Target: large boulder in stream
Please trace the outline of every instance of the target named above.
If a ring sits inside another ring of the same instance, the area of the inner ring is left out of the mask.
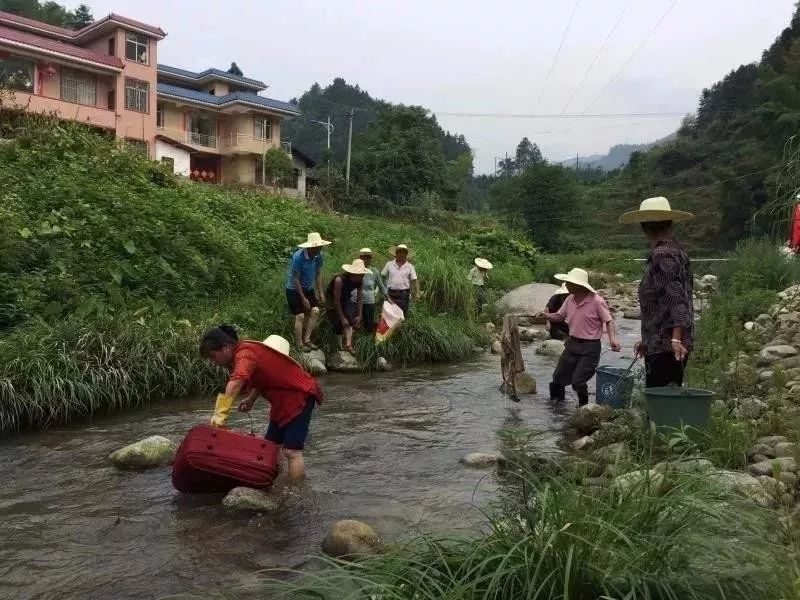
[[[533,283],[521,286],[509,292],[500,299],[497,303],[498,310],[504,314],[521,314],[534,315],[544,310],[549,300],[559,288],[558,286],[546,283]]]
[[[355,520],[341,520],[333,524],[323,541],[321,546],[324,553],[330,556],[338,558],[366,556],[377,554],[381,551],[381,542],[375,531],[368,524]]]
[[[550,357],[559,358],[563,352],[565,347],[565,343],[559,340],[551,339],[543,342],[536,347],[536,354]]]
[[[476,453],[470,453],[462,457],[459,461],[464,466],[476,468],[483,468],[493,466],[497,464],[502,460],[500,455],[496,454],[475,452]]]
[[[236,487],[227,494],[223,499],[222,504],[227,510],[246,512],[260,512],[264,513],[277,511],[278,504],[272,496],[265,492],[247,487]]]
[[[163,436],[154,435],[143,439],[122,448],[110,454],[109,459],[116,467],[128,469],[144,469],[169,465],[173,462],[175,453],[177,448],[175,443]]]

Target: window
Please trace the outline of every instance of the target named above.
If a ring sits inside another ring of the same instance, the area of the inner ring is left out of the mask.
[[[61,99],[70,102],[93,106],[96,106],[96,79],[93,74],[66,68],[62,68],[61,73]]]
[[[174,172],[175,161],[173,157],[163,156],[161,159],[162,164],[169,167],[172,172]]]
[[[270,140],[272,137],[272,125],[270,119],[265,117],[255,117],[254,122],[254,138],[261,140]]]
[[[0,87],[30,93],[34,93],[34,62],[26,59],[14,57],[0,58]]]
[[[288,186],[292,189],[298,189],[299,185],[299,181],[301,173],[300,169],[295,168],[293,171],[293,176],[289,177]]]
[[[163,103],[157,103],[156,122],[157,128],[164,128],[164,107]]]
[[[195,114],[191,116],[189,125],[190,139],[191,143],[208,147],[216,147],[217,143],[216,132],[217,127],[216,123],[216,119],[210,116],[202,114]]]
[[[149,112],[149,84],[143,81],[132,79],[125,79],[125,109],[145,113]]]
[[[107,94],[107,106],[108,110],[116,110],[116,99],[115,90],[110,90]]]
[[[148,52],[149,42],[147,37],[137,33],[127,32],[126,35],[126,59],[142,64],[149,64]]]
[[[114,37],[108,39],[108,54],[111,56],[115,56],[116,51],[115,48],[116,45]]]

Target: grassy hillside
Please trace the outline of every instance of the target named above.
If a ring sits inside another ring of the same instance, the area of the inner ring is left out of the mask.
[[[161,166],[78,125],[5,113],[0,153],[0,429],[63,421],[73,416],[208,390],[221,383],[220,375],[199,361],[195,347],[203,329],[222,321],[235,323],[249,336],[262,339],[271,333],[291,333],[283,292],[285,267],[291,252],[312,230],[335,242],[326,254],[326,279],[364,245],[381,252],[402,241],[415,248],[422,289],[449,289],[449,295],[433,294],[436,306],[419,305],[409,326],[382,351],[390,360],[402,363],[464,358],[485,335],[471,319],[472,299],[465,278],[474,256],[484,255],[497,265],[493,285],[506,288],[529,280],[536,253],[532,246],[500,229],[489,220],[418,210],[399,220],[354,217],[312,211],[303,201],[274,197],[257,188],[229,188],[192,183],[169,175]],[[363,338],[358,347],[365,361],[375,357],[370,344]]]

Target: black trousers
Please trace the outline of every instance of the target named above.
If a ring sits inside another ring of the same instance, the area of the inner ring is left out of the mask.
[[[410,290],[395,290],[389,289],[388,294],[392,301],[400,307],[403,312],[406,319],[408,318],[408,313],[410,306]]]
[[[374,333],[377,327],[376,316],[376,304],[370,304],[364,303],[362,306],[362,321],[364,330],[369,333]]]
[[[673,353],[668,352],[646,355],[645,360],[646,373],[645,382],[646,388],[675,386],[682,387],[684,376],[684,372],[687,366],[688,358],[681,362],[676,360]]]
[[[587,383],[594,375],[598,366],[601,353],[601,340],[584,340],[571,337],[566,341],[565,349],[560,358],[553,375],[553,383],[559,386],[571,385],[576,392],[588,389]]]

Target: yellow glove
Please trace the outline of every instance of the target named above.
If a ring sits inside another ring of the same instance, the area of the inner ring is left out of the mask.
[[[216,397],[215,411],[210,424],[215,427],[223,427],[228,417],[229,412],[232,406],[234,399],[232,396],[221,393]]]

